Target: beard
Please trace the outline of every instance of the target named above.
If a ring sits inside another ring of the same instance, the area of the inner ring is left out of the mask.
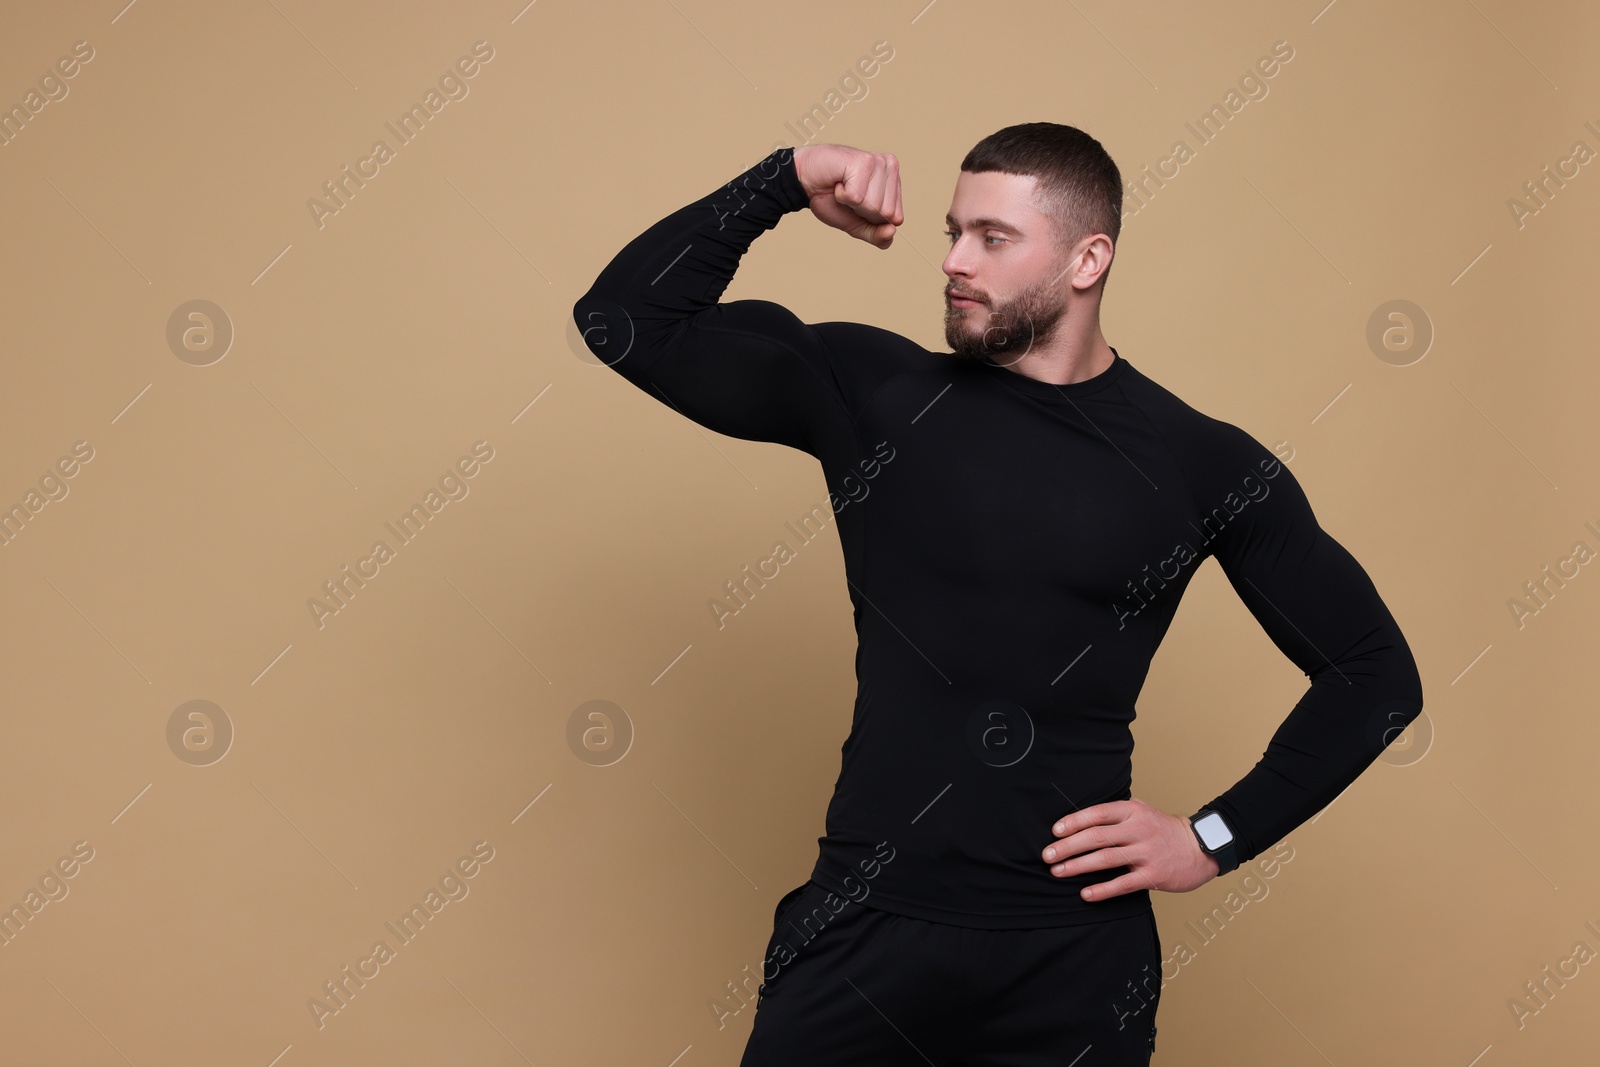
[[[1062,275],[1058,274],[1028,287],[1012,298],[992,305],[986,299],[978,306],[962,308],[950,304],[948,294],[953,290],[948,286],[944,320],[946,342],[955,356],[966,359],[987,360],[1010,366],[1036,346],[1049,342],[1066,315],[1067,305],[1060,281]]]

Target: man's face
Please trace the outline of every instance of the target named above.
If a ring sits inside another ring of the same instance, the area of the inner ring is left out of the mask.
[[[988,359],[1008,365],[1052,336],[1066,311],[1069,287],[1051,219],[1039,210],[1032,196],[1037,178],[996,172],[962,172],[958,178],[947,223],[952,246],[941,267],[949,279],[944,291],[946,343],[957,357]]]

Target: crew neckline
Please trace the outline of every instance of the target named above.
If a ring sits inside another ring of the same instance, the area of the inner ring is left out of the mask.
[[[1077,398],[1098,392],[1115,383],[1130,364],[1120,354],[1114,346],[1109,346],[1113,354],[1113,363],[1103,371],[1089,378],[1067,384],[1057,384],[1034,379],[984,357],[976,361],[979,365],[991,371],[1005,382],[1011,388],[1029,395],[1048,399]]]

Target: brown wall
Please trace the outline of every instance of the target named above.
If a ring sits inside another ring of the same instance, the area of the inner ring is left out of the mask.
[[[704,432],[575,350],[570,305],[633,234],[756,162],[880,40],[894,52],[815,137],[898,154],[904,169],[907,225],[886,254],[797,215],[758,242],[725,298],[777,299],[805,318],[870,321],[940,348],[941,230],[960,156],[981,136],[1010,123],[1052,118],[1093,132],[1132,179],[1187,141],[1194,157],[1128,218],[1102,320],[1119,352],[1195,406],[1288,450],[1321,520],[1366,566],[1405,630],[1425,674],[1426,717],[1344,796],[1289,838],[1294,857],[1269,879],[1239,873],[1155,903],[1165,943],[1195,949],[1163,990],[1157,1063],[1533,1065],[1590,1056],[1600,979],[1585,965],[1518,1022],[1512,998],[1600,936],[1594,764],[1600,741],[1588,666],[1600,613],[1600,579],[1584,567],[1520,625],[1509,601],[1576,550],[1600,548],[1593,323],[1600,164],[1562,161],[1600,151],[1595,7],[1582,4],[1281,5],[655,3],[215,4],[11,5],[0,33],[0,105],[20,104],[79,42],[83,60],[0,151],[4,219],[0,504],[39,507],[1,549],[5,742],[0,748],[0,906],[37,906],[0,947],[0,1024],[7,1063],[52,1064],[736,1064],[754,1009],[717,1017],[711,1005],[762,955],[776,897],[808,876],[853,698],[851,614],[833,527],[720,630],[707,603],[827,494],[810,456]],[[1210,564],[1193,584],[1139,703],[1135,794],[1182,814],[1242,776],[1304,686]],[[625,759],[595,767],[568,728],[594,699],[620,705],[635,735]],[[385,129],[478,42],[487,58],[411,144]],[[1396,299],[1413,303],[1434,334],[1424,356],[1370,346],[1368,324]],[[318,622],[307,604],[381,538],[395,553],[342,609]],[[394,957],[320,1027],[307,1003],[382,939]],[[318,221],[308,203],[383,138],[394,154],[341,210]],[[442,482],[460,492],[408,545],[385,527]],[[443,880],[458,896],[405,945],[385,928]],[[1233,89],[1244,104],[1209,144],[1185,127]],[[1520,221],[1510,205],[1547,165],[1571,177]],[[1186,929],[1230,894],[1237,912],[1207,944]],[[208,301],[211,336],[181,339],[192,301]],[[1245,77],[1279,42],[1294,54],[1268,78]]]

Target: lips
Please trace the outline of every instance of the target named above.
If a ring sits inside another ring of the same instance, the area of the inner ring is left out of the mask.
[[[974,306],[980,306],[981,302],[973,298],[965,296],[955,292],[951,291],[947,293],[952,305],[959,307]]]

